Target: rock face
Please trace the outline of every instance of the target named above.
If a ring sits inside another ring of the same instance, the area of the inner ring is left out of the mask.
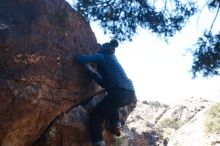
[[[205,127],[206,121],[208,117],[208,113],[210,109],[210,107],[215,103],[206,100],[200,99],[192,99],[191,97],[191,99],[181,103],[189,109],[191,110],[188,110],[194,113],[193,115],[189,120],[185,121],[185,124],[178,129],[172,134],[171,134],[169,138],[169,142],[168,146],[185,146],[189,145],[200,146],[214,146],[219,144],[220,142],[220,134],[218,133],[208,133],[205,131]],[[192,115],[189,111],[188,113],[190,115]],[[183,115],[183,120],[185,119]]]
[[[156,126],[158,119],[160,119],[163,114],[167,111],[168,107],[167,105],[161,104],[158,102],[152,102],[142,101],[144,102],[138,101],[136,107],[131,113],[128,118],[122,132],[122,137],[116,141],[122,145],[120,146],[157,146],[162,144],[164,139],[162,133],[162,129]]]
[[[81,104],[85,106],[80,105],[74,108],[67,112],[62,114],[57,118],[53,121],[53,123],[49,126],[47,130],[38,140],[34,145],[35,146],[77,146],[81,145],[86,146],[91,146],[90,136],[88,128],[88,113],[92,110],[86,105],[90,105],[90,101],[86,104]],[[127,118],[130,112],[132,111],[136,104],[136,100],[129,105],[121,109],[120,114],[120,119],[123,124]],[[104,130],[103,134],[106,142],[109,146],[115,144],[116,140],[114,136],[109,132],[106,131],[108,130]],[[104,94],[99,94],[99,96],[95,96],[93,99],[96,101],[100,101],[102,99],[103,95]],[[92,101],[94,100],[89,100]]]
[[[0,5],[0,146],[30,146],[37,140],[52,122],[61,114],[68,111],[82,100],[95,92],[95,86],[85,74],[83,67],[78,65],[74,62],[72,57],[76,54],[85,53],[91,53],[97,50],[96,45],[96,38],[89,25],[80,15],[73,11],[70,5],[64,0],[1,0]]]
[[[195,98],[191,97],[191,98],[186,99],[178,102],[172,105],[170,105],[170,107],[162,117],[161,117],[159,122],[165,119],[170,118],[174,119],[176,121],[181,121],[182,123],[186,123],[190,121],[194,116],[205,108],[210,106],[210,101],[203,99],[199,98]]]
[[[206,113],[208,108],[205,108],[207,109],[203,110],[196,115],[193,119],[193,120],[189,122],[176,131],[169,139],[169,146],[185,146],[193,144],[195,146],[205,146],[205,136],[204,128],[205,122],[204,124],[205,118],[205,113]],[[210,143],[209,145],[207,144],[206,146],[210,146]]]
[[[88,131],[88,120],[87,111],[81,106],[76,106],[78,107],[72,109],[68,112],[61,115],[49,126],[47,130],[34,145],[35,146],[77,146],[81,145],[86,146],[91,146],[90,136]]]
[[[126,122],[126,125],[123,130],[122,137],[117,141],[123,146],[192,146],[212,146],[220,144],[220,137],[219,133],[215,133],[209,134],[205,133],[205,121],[207,117],[207,112],[213,104],[213,102],[199,98],[188,98],[184,100],[179,101],[171,105],[164,105],[158,102],[138,101],[136,107],[129,116]]]

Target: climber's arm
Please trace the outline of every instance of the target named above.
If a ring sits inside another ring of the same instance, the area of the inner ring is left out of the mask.
[[[95,80],[97,84],[98,84],[102,87],[105,88],[104,81],[103,83],[103,78],[100,76],[102,75],[100,75],[96,72],[92,70],[90,66],[87,65],[86,68],[87,73],[91,78]]]
[[[95,53],[97,54],[89,55],[77,55],[75,58],[78,63],[83,63],[81,64],[90,63],[99,63],[103,61],[104,59],[104,55],[99,53]]]
[[[105,83],[104,85],[103,78],[101,76],[96,73],[95,72],[92,76],[93,78],[96,82],[98,84],[103,88],[105,88]]]

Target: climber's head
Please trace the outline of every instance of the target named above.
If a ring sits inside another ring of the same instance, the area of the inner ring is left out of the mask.
[[[113,54],[115,52],[115,48],[118,47],[119,44],[117,40],[114,39],[109,42],[102,44],[100,48],[99,52],[104,52],[109,54]]]

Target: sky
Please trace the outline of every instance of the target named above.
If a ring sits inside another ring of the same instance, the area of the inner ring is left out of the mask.
[[[192,55],[188,52],[188,48],[191,48],[196,43],[197,39],[203,32],[204,28],[209,28],[214,17],[213,13],[209,13],[208,9],[204,9],[199,15],[194,16],[183,30],[175,35],[175,37],[169,39],[168,43],[145,29],[139,29],[137,34],[133,38],[131,42],[128,41],[122,42],[116,50],[116,55],[128,76],[133,82],[138,100],[153,100],[168,104],[173,102],[191,97],[203,98],[214,101],[220,101],[220,86],[218,85],[220,82],[220,77],[218,76],[208,79],[204,78],[200,75],[196,78],[192,80],[192,73],[190,72],[192,63]],[[96,36],[98,42],[101,43],[109,42],[111,39],[109,35],[104,34],[102,29],[95,22],[91,22],[92,29]],[[216,24],[220,24],[220,19],[218,18],[213,28],[213,31],[218,31]]]

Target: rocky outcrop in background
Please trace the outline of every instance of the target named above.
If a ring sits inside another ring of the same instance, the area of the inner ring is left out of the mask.
[[[207,119],[207,113],[210,109],[210,108],[214,103],[205,99],[197,98],[187,98],[187,99],[176,102],[170,105],[165,105],[160,103],[156,101],[149,102],[145,101],[138,101],[136,107],[129,116],[124,127],[122,137],[118,140],[121,144],[121,146],[184,146],[215,146],[219,144],[220,138],[219,133],[214,133],[210,134],[205,131],[205,122]]]
[[[211,133],[206,130],[207,126],[206,124],[209,119],[208,115],[210,111],[210,108],[216,104],[210,101],[202,99],[190,98],[190,99],[183,101],[178,104],[179,105],[185,106],[188,111],[188,116],[187,116],[186,112],[182,112],[182,117],[180,120],[184,121],[184,124],[181,126],[174,132],[169,136],[169,146],[185,146],[189,145],[200,146],[216,146],[220,145],[220,131],[218,132],[213,132]],[[220,118],[220,116],[217,112],[216,117]],[[219,123],[212,123],[212,125],[217,124],[219,125]],[[187,117],[191,117],[189,118],[185,118]]]
[[[162,104],[156,101],[149,102],[147,101],[138,101],[135,109],[133,110],[129,116],[123,129],[123,133],[120,141],[122,146],[158,146],[163,144],[163,140],[164,140],[162,128],[160,128],[156,126],[157,122],[163,115],[168,109],[169,107],[168,105]]]

